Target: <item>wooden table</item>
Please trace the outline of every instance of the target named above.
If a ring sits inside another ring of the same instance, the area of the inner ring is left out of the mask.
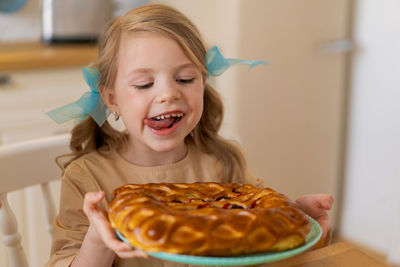
[[[319,249],[307,252],[288,259],[268,264],[259,265],[263,267],[286,267],[290,266],[301,267],[372,267],[380,267],[389,266],[370,256],[352,244],[347,242],[339,242],[332,245]]]

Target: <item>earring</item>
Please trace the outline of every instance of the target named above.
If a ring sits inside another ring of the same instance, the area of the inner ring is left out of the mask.
[[[114,111],[112,113],[114,116],[114,120],[117,121],[119,120],[120,116],[118,112]]]

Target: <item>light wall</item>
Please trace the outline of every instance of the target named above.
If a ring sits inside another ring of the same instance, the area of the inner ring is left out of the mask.
[[[29,0],[21,9],[13,13],[0,13],[0,42],[28,41],[38,41],[40,38],[41,27],[40,12],[40,0]]]
[[[400,26],[400,18],[398,14],[400,9],[400,2],[396,0],[381,1],[369,0],[357,1],[356,9],[354,37],[355,49],[353,60],[350,111],[347,167],[345,189],[345,196],[343,204],[342,235],[367,246],[389,256],[392,261],[400,265],[400,93]]]

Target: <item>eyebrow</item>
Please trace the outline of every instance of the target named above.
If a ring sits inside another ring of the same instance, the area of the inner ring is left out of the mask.
[[[150,68],[138,68],[131,70],[128,74],[128,76],[132,75],[134,73],[151,73],[152,71],[152,69]],[[178,71],[185,68],[197,68],[197,66],[193,63],[187,63],[180,65],[176,67],[175,66],[175,71]]]
[[[187,64],[183,64],[177,67],[176,70],[180,70],[186,68],[197,68],[197,66],[193,63],[185,63]]]

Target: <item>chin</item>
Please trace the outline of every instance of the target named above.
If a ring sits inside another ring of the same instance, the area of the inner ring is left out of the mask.
[[[157,152],[171,152],[175,150],[180,148],[183,144],[184,146],[184,142],[180,143],[174,143],[170,142],[172,143],[166,143],[154,145],[150,148],[153,148],[151,149]]]

